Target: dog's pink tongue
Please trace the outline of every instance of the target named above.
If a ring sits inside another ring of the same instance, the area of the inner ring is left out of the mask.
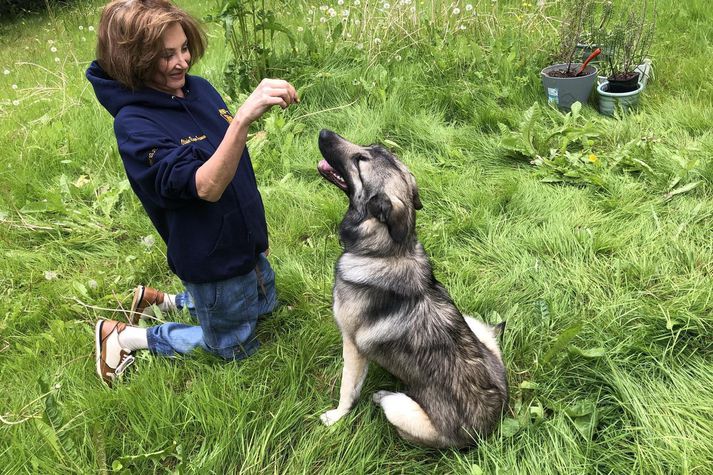
[[[334,172],[333,168],[331,167],[325,159],[322,159],[318,164],[318,170],[323,173],[328,172]]]

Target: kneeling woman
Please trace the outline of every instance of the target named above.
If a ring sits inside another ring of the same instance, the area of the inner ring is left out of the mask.
[[[119,150],[130,184],[166,245],[169,268],[183,281],[186,291],[174,296],[139,286],[135,291],[130,321],[148,305],[156,303],[165,310],[187,305],[201,326],[167,323],[144,329],[108,319],[96,323],[96,362],[98,375],[108,384],[133,361],[132,352],[143,348],[160,355],[186,354],[198,347],[229,360],[247,357],[259,348],[254,334],[258,316],[272,311],[276,304],[273,272],[266,257],[268,238],[264,210],[246,145],[248,127],[274,105],[284,108],[299,100],[295,88],[284,80],[264,79],[233,116],[215,88],[205,79],[188,74],[190,67],[205,53],[205,36],[196,20],[167,0],[113,0],[103,9],[98,30],[97,58],[86,72],[99,101],[114,118],[114,129]]]

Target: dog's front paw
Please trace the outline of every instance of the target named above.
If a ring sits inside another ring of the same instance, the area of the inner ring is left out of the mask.
[[[377,404],[380,404],[383,398],[390,395],[395,393],[389,391],[383,390],[374,393],[372,397],[372,401]]]
[[[332,425],[344,416],[347,413],[339,409],[334,409],[324,412],[320,417],[320,419],[324,425],[328,426]]]

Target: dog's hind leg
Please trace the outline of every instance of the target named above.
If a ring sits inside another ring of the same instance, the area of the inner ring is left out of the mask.
[[[399,434],[406,440],[415,444],[439,448],[451,445],[447,439],[435,428],[428,415],[419,404],[404,393],[395,393],[387,391],[378,391],[372,397],[373,401],[381,406],[387,418],[396,428]]]
[[[344,364],[340,392],[340,397],[338,407],[322,414],[320,418],[323,423],[328,426],[333,424],[347,414],[360,394],[363,383],[366,377],[368,366],[368,361],[358,350],[355,345],[346,335],[343,339],[343,354]]]

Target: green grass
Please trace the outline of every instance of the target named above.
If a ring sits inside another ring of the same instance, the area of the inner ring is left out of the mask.
[[[647,88],[640,113],[615,119],[601,118],[593,107],[584,107],[576,120],[547,109],[538,76],[548,60],[556,4],[543,10],[517,2],[472,2],[486,17],[476,35],[444,36],[446,42],[429,43],[425,35],[403,50],[403,32],[384,18],[371,24],[381,29],[358,37],[370,46],[358,51],[345,36],[308,55],[279,55],[273,66],[298,87],[303,99],[299,107],[270,113],[250,145],[267,212],[281,308],[258,327],[262,350],[244,362],[225,364],[205,355],[167,360],[140,353],[130,375],[112,390],[103,387],[94,373],[93,324],[98,318],[121,318],[133,286],[141,282],[176,292],[181,282],[167,270],[163,246],[126,182],[108,114],[99,106],[83,73],[93,56],[99,1],[79,2],[72,8],[0,25],[0,465],[1,473],[91,473],[123,468],[134,474],[179,470],[186,473],[613,473],[713,473],[713,339],[713,159],[713,83],[708,78],[713,16],[706,0],[659,0],[659,23],[653,57],[656,76]],[[472,451],[430,451],[404,443],[369,399],[371,392],[399,385],[389,374],[373,365],[356,409],[338,425],[323,428],[317,416],[336,404],[341,370],[341,341],[331,315],[332,266],[340,251],[336,229],[347,204],[343,195],[316,174],[318,130],[328,127],[359,143],[387,142],[418,177],[424,209],[418,213],[418,232],[441,280],[463,312],[491,321],[508,320],[503,347],[511,388],[510,408],[501,429]],[[509,136],[517,143],[529,129],[542,156],[559,147],[564,132],[547,141],[547,132],[570,123],[570,131],[595,130],[591,140],[566,142],[571,161],[560,151],[549,165],[536,166],[502,143]],[[218,25],[209,26],[209,52],[195,70],[221,88],[223,66],[230,57]],[[295,32],[310,5],[294,0],[279,8]],[[184,0],[179,3],[200,16],[216,11],[214,1]],[[393,36],[376,48],[372,40],[381,31]],[[186,315],[163,315],[185,321]]]

